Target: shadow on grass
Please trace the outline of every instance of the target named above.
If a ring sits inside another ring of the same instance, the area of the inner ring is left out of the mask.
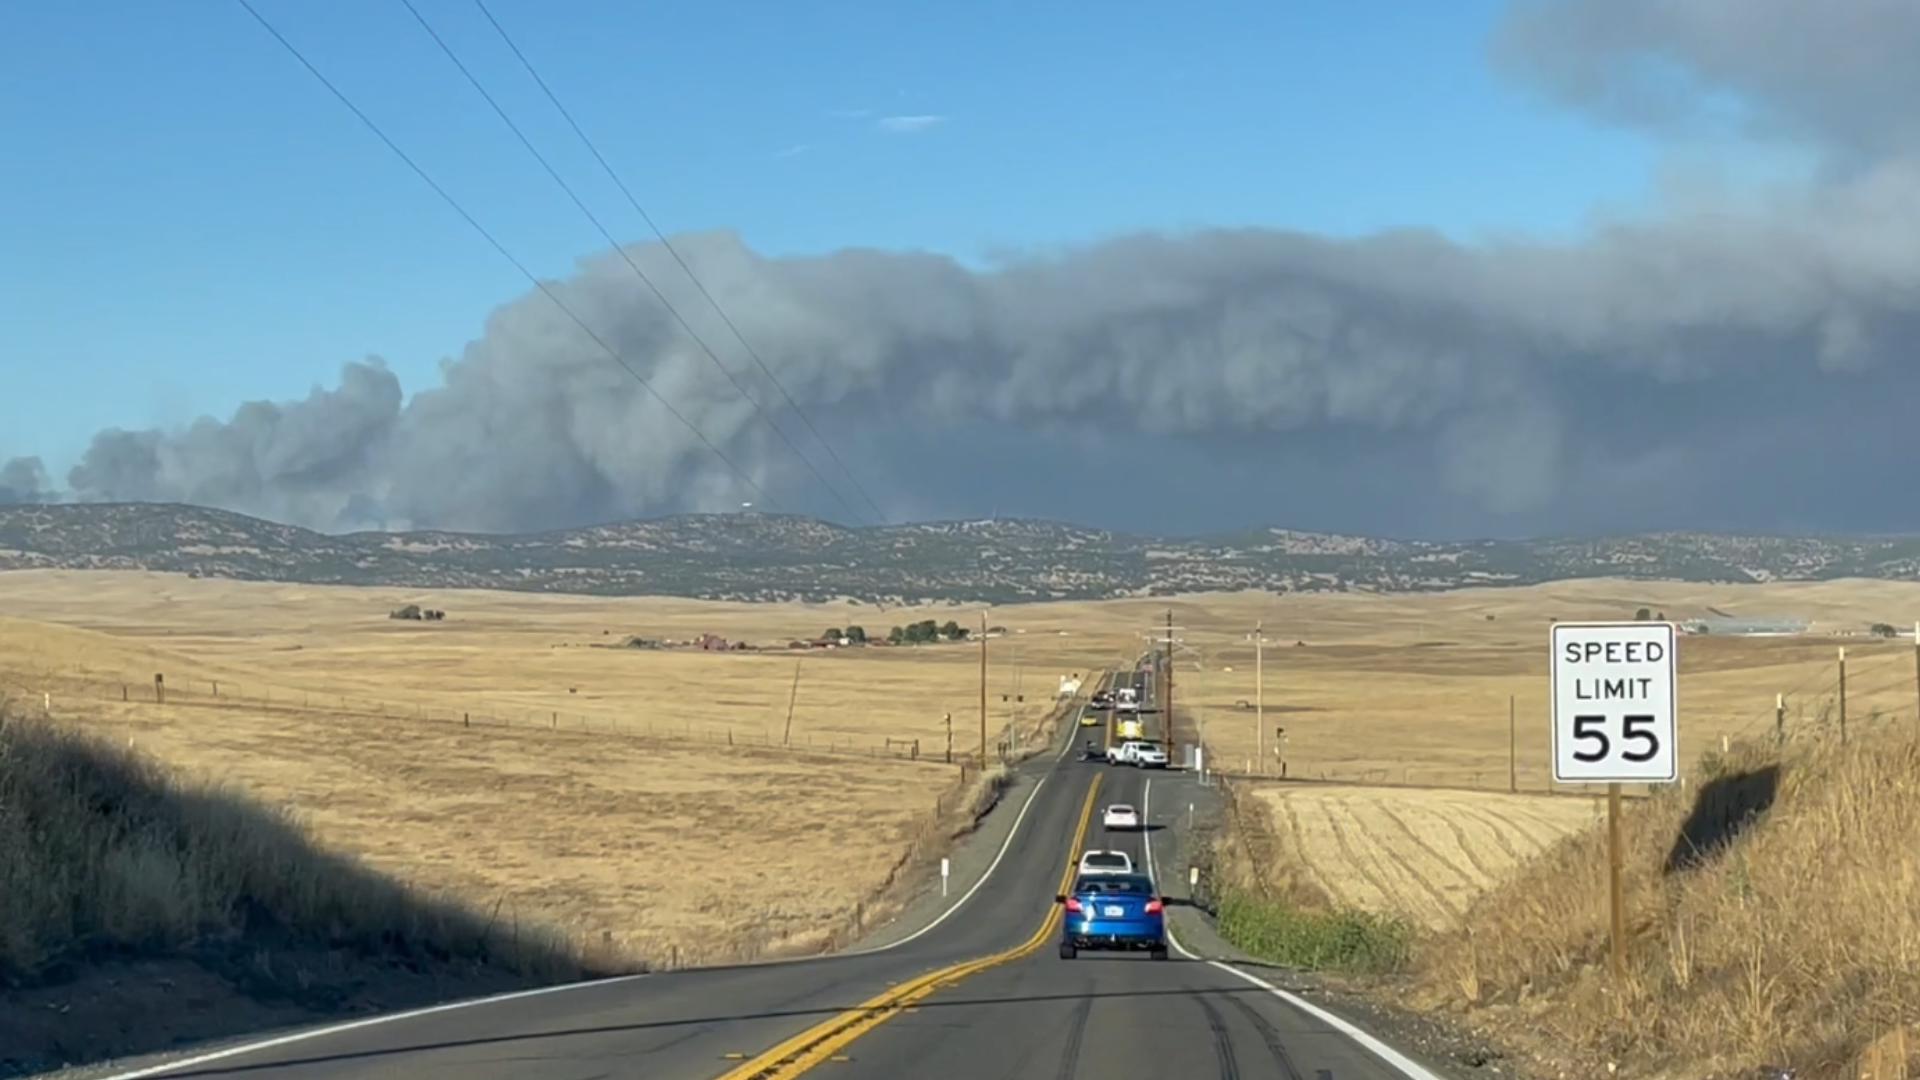
[[[1735,840],[1771,808],[1777,795],[1780,781],[1780,767],[1775,763],[1760,768],[1717,776],[1700,788],[1688,817],[1684,821],[1664,863],[1663,873],[1672,874],[1701,865]]]
[[[288,815],[229,791],[184,785],[156,763],[129,750],[57,726],[0,716],[0,957],[1,1075],[147,1052],[263,1027],[368,1012],[620,972],[615,964],[586,959],[559,936],[521,923],[511,910],[478,912],[427,896],[314,845]]]

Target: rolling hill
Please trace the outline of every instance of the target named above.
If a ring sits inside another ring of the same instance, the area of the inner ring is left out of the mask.
[[[0,506],[0,569],[140,569],[254,580],[441,588],[478,587],[606,595],[661,595],[740,600],[959,600],[1001,602],[1101,598],[1223,590],[1316,591],[1418,591],[1481,585],[1517,585],[1593,576],[1722,582],[1872,578],[1920,580],[1920,537],[1778,537],[1675,533],[1599,538],[1447,542],[1396,540],[1270,529],[1196,538],[1154,537],[1035,520],[980,520],[849,528],[806,517],[764,514],[684,515],[520,535],[426,531],[325,534],[224,511],[176,504],[104,503]]]

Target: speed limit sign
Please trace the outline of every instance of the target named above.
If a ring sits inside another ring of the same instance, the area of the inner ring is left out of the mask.
[[[1551,629],[1554,779],[1566,783],[1667,783],[1677,779],[1675,630],[1669,622],[1557,623]]]

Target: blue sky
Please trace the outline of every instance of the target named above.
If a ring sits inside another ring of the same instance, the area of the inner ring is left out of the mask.
[[[800,254],[850,246],[939,250],[972,261],[1136,230],[1256,224],[1349,235],[1404,225],[1435,227],[1457,237],[1575,235],[1596,207],[1631,206],[1646,196],[1662,157],[1643,135],[1600,127],[1500,80],[1486,63],[1486,41],[1503,5],[1492,0],[1103,5],[1096,20],[1069,5],[856,3],[683,5],[492,0],[492,7],[666,230],[735,229],[759,251]],[[0,47],[0,207],[0,316],[6,392],[0,399],[0,458],[37,452],[61,475],[98,427],[174,426],[252,398],[296,396],[335,379],[340,363],[377,353],[416,391],[479,330],[487,313],[526,285],[233,4],[27,2],[12,5]],[[561,274],[601,242],[394,0],[257,0],[262,11],[540,274]],[[419,0],[420,6],[622,238],[647,234],[539,97],[469,0]],[[905,131],[887,131],[886,117],[940,117]]]

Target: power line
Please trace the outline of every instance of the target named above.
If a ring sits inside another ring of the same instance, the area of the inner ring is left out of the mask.
[[[365,113],[317,68],[247,0],[234,0],[245,10],[322,85],[471,227],[630,375],[672,416],[685,427],[763,501],[777,510],[779,506],[758,483],[665,398],[615,349],[598,334],[546,284],[506,248]]]
[[[761,371],[780,393],[787,404],[825,450],[880,522],[888,519],[856,476],[724,310],[605,158],[487,6],[483,0],[473,1],[554,107],[589,151],[632,208],[649,228]]]
[[[707,358],[725,377],[767,426],[849,514],[856,517],[858,513],[852,505],[774,421],[761,404],[730,370],[600,220],[532,142],[477,77],[426,19],[411,0],[399,0],[423,29],[533,158],[559,187]]]

